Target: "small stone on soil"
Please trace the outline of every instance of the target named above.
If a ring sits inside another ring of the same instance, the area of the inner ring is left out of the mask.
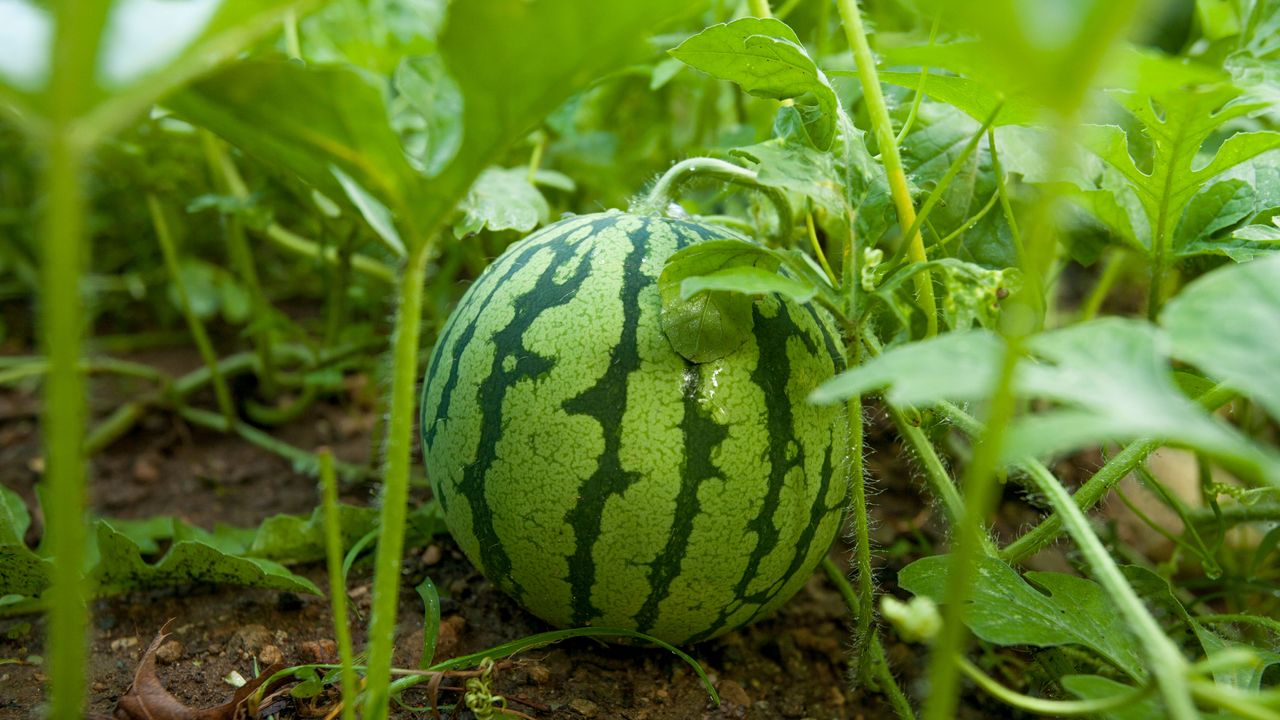
[[[569,704],[570,708],[587,718],[593,718],[598,714],[599,710],[598,706],[593,702],[584,698],[579,698],[572,700]]]
[[[156,650],[155,657],[158,663],[165,665],[173,664],[179,661],[183,657],[184,648],[182,644],[175,640],[170,640],[165,642]]]
[[[435,544],[429,544],[422,553],[422,562],[427,566],[433,566],[438,564],[442,560],[443,552],[439,545]]]
[[[309,663],[330,663],[338,661],[336,644],[333,640],[323,639],[315,641],[307,641],[300,644],[298,649],[303,661]]]
[[[531,681],[538,684],[546,683],[551,678],[551,670],[541,663],[533,662],[526,666],[526,671]]]
[[[111,650],[118,652],[136,646],[140,639],[135,635],[113,639],[110,644]]]
[[[731,680],[724,680],[716,687],[723,702],[735,706],[747,707],[751,704],[751,700],[745,689],[738,682]]]
[[[274,645],[265,645],[259,654],[259,659],[262,664],[269,666],[284,662],[283,654],[280,649]]]
[[[251,624],[238,629],[227,644],[227,649],[233,653],[238,653],[244,656],[256,654],[265,646],[273,641],[272,635],[263,625]]]

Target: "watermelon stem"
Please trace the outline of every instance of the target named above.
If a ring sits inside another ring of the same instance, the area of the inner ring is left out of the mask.
[[[914,228],[905,240],[912,263],[922,263],[928,260],[902,162],[898,150],[892,125],[881,89],[874,57],[868,43],[857,0],[839,0],[838,8],[846,35],[853,51],[868,113],[873,127],[901,228]],[[930,273],[926,270],[915,276],[917,302],[925,314],[927,325],[926,336],[931,337],[937,334],[937,309]]]
[[[388,687],[396,632],[396,613],[405,529],[414,411],[422,300],[427,267],[436,235],[432,233],[426,241],[412,244],[400,281],[393,347],[393,375],[385,457],[386,466],[382,491],[380,519],[381,532],[376,555],[373,594],[374,604],[368,629],[368,670],[364,718],[386,718],[389,705]]]
[[[756,190],[766,196],[776,209],[778,224],[776,238],[781,245],[788,245],[794,221],[791,206],[784,193],[777,188],[762,184],[757,173],[751,170],[720,159],[705,157],[695,157],[678,162],[663,174],[644,198],[632,206],[631,211],[640,214],[665,214],[669,206],[675,202],[681,188],[692,180],[706,177]]]

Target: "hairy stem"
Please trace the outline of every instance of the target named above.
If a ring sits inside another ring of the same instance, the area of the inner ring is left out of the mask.
[[[386,466],[382,490],[380,520],[381,534],[376,554],[373,592],[374,602],[368,632],[369,670],[363,717],[380,718],[387,714],[389,706],[388,682],[394,646],[400,572],[403,550],[413,425],[421,310],[427,263],[433,243],[429,238],[411,247],[400,283],[393,349],[393,373],[386,448]]]
[[[849,455],[851,496],[850,501],[853,518],[853,535],[857,588],[857,602],[854,619],[854,655],[852,665],[857,676],[865,682],[869,673],[870,654],[868,648],[874,636],[873,626],[874,612],[874,583],[870,543],[865,470],[863,459],[864,432],[861,396],[856,396],[847,400],[848,429],[847,450]]]
[[[641,213],[662,213],[674,199],[683,185],[692,179],[705,177],[743,186],[759,191],[767,197],[776,209],[779,227],[778,232],[779,240],[785,244],[793,224],[790,204],[785,195],[776,188],[760,184],[757,174],[751,170],[716,158],[696,157],[676,163],[658,180],[646,197],[634,210]]]

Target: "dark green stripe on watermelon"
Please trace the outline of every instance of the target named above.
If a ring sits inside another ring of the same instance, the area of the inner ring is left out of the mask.
[[[639,295],[646,282],[640,267],[647,250],[649,238],[649,222],[629,235],[632,246],[626,257],[621,291],[622,323],[620,340],[612,350],[607,371],[593,386],[563,404],[563,409],[570,414],[591,416],[605,429],[605,448],[595,471],[579,489],[580,502],[563,519],[573,528],[576,546],[569,563],[573,624],[586,624],[602,613],[590,602],[596,575],[592,549],[601,532],[601,520],[605,504],[609,497],[619,494],[638,479],[638,474],[624,469],[619,458],[620,433],[608,430],[620,427],[627,404],[627,377],[641,366],[636,337],[640,310]]]
[[[728,431],[721,425],[710,418],[698,399],[704,389],[700,366],[690,363],[685,371],[684,414],[680,427],[685,441],[685,463],[683,469],[684,480],[676,500],[676,510],[667,543],[650,568],[649,579],[652,589],[640,611],[635,616],[635,622],[640,632],[649,632],[654,626],[660,603],[668,597],[673,579],[680,573],[695,518],[701,509],[696,491],[704,480],[720,477],[719,469],[713,461],[713,451],[727,437]]]

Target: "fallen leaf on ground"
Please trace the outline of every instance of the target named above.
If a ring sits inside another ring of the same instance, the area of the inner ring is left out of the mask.
[[[190,708],[169,693],[160,682],[156,672],[156,652],[168,636],[165,631],[167,622],[144,653],[135,674],[134,681],[128,692],[120,698],[114,713],[115,720],[234,720],[248,716],[252,708],[244,707],[246,714],[238,714],[251,695],[278,670],[282,668],[283,664],[275,664],[266,668],[255,678],[238,688],[230,701],[216,706],[205,708]],[[272,686],[279,685],[283,681],[278,681]]]

